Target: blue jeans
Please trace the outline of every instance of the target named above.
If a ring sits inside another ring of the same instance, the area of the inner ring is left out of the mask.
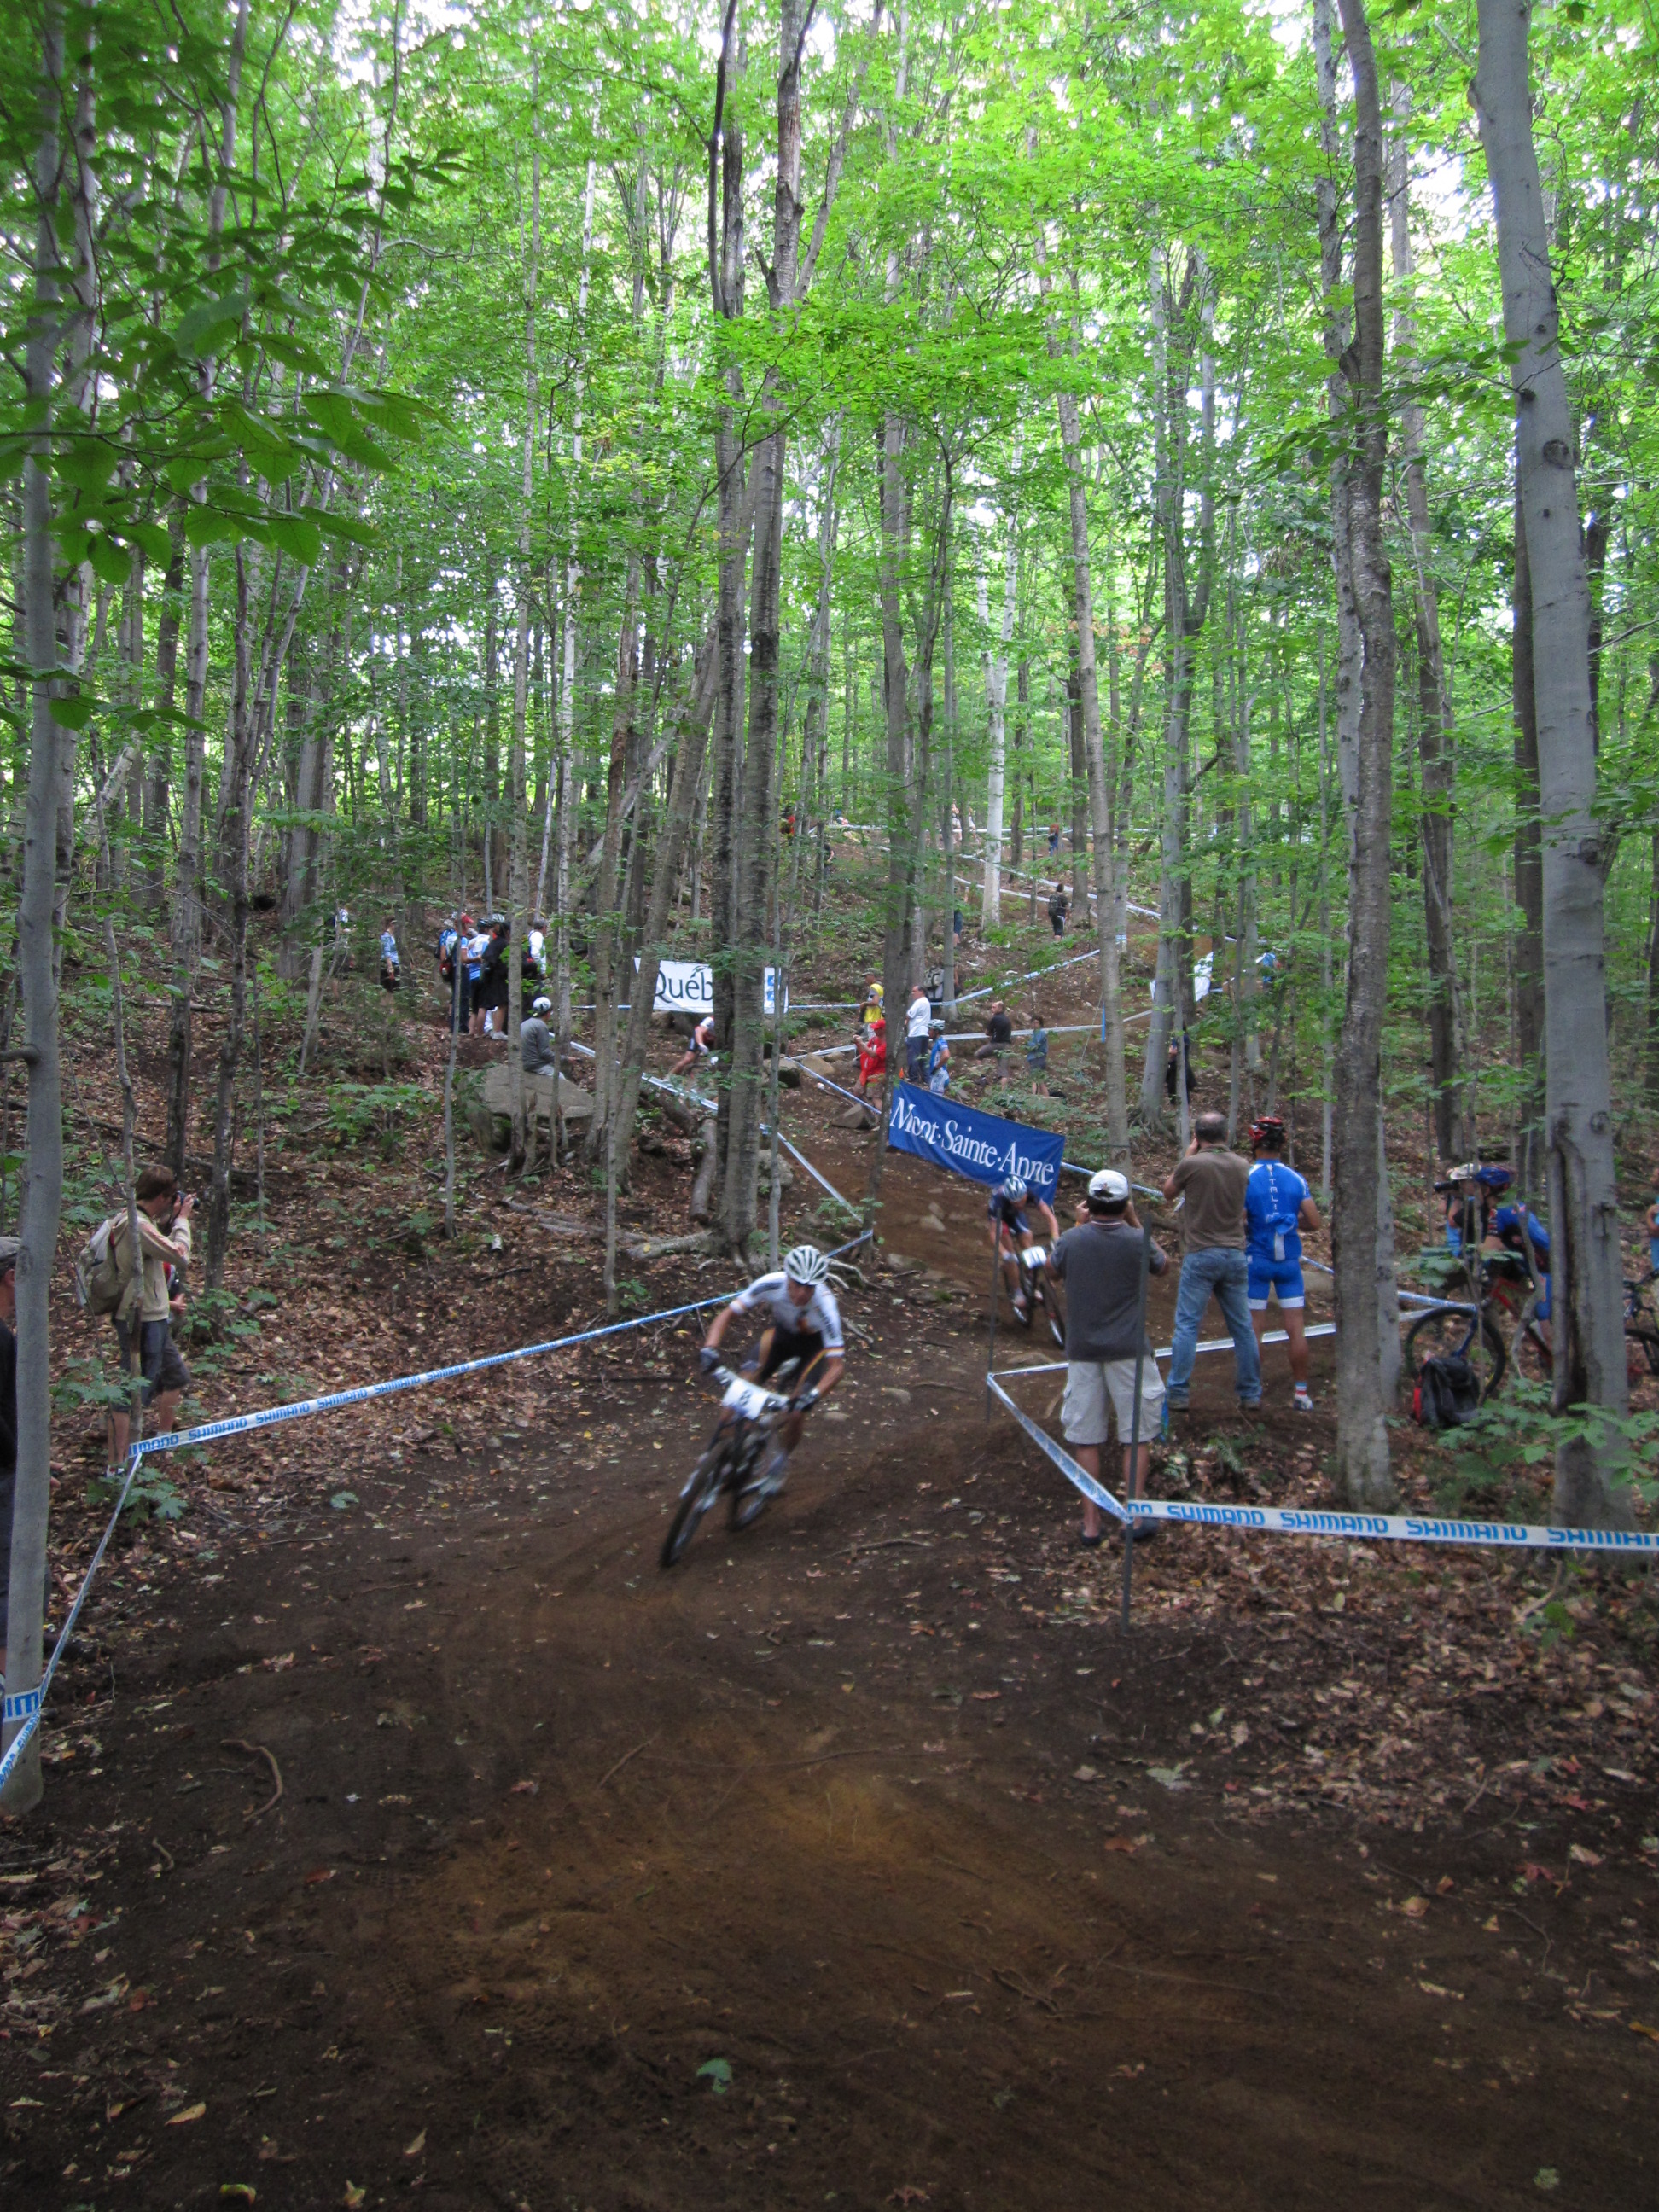
[[[1231,1336],[1235,1352],[1237,1390],[1242,1404],[1258,1405],[1261,1396],[1260,1356],[1251,1322],[1247,1294],[1248,1267],[1244,1251],[1230,1248],[1213,1248],[1187,1253],[1182,1261],[1179,1280],[1170,1368],[1167,1386],[1170,1402],[1178,1407],[1187,1403],[1200,1326],[1212,1295],[1219,1305]]]

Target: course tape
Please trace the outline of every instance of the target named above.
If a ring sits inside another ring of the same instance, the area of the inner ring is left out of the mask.
[[[5,1695],[3,1717],[7,1723],[21,1717],[26,1723],[0,1759],[0,1793],[3,1790],[27,1745],[42,1723],[45,1698],[125,1505],[143,1456],[254,1431],[286,1421],[336,1410],[647,1327],[728,1303],[737,1293],[729,1290],[701,1301],[455,1364],[203,1425],[135,1443],[131,1448],[120,1493],[36,1688]],[[859,1249],[870,1237],[867,1231],[832,1250],[831,1260]]]
[[[1089,1500],[1121,1522],[1129,1518],[1124,1506],[1113,1493],[1090,1475],[1018,1407],[1003,1389],[994,1375],[987,1374],[987,1385],[1016,1420],[1074,1486]]]
[[[1066,1451],[1015,1405],[994,1373],[987,1373],[987,1384],[1023,1428],[1082,1494],[1110,1507],[1119,1519],[1176,1522],[1296,1535],[1547,1551],[1587,1550],[1659,1557],[1659,1534],[1632,1531],[1466,1521],[1462,1519],[1191,1503],[1165,1499],[1130,1499],[1123,1505],[1109,1497]],[[1006,1374],[1050,1372],[1065,1363],[1046,1363]]]

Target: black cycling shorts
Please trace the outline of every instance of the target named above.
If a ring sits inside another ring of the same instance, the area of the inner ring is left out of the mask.
[[[770,1342],[758,1371],[758,1380],[767,1379],[792,1360],[799,1360],[803,1376],[825,1349],[822,1337],[817,1332],[797,1332],[775,1323],[770,1332]]]

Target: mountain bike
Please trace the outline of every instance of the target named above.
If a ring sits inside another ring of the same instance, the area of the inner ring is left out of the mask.
[[[1553,1370],[1553,1352],[1546,1323],[1537,1317],[1539,1295],[1520,1256],[1507,1253],[1482,1253],[1479,1303],[1443,1304],[1425,1310],[1409,1327],[1403,1345],[1407,1373],[1415,1380],[1428,1358],[1453,1358],[1464,1359],[1474,1371],[1482,1403],[1497,1389],[1510,1364],[1528,1380],[1547,1380]],[[1514,1336],[1506,1339],[1500,1320],[1514,1322]]]
[[[738,1531],[753,1525],[780,1485],[769,1481],[762,1471],[769,1457],[775,1431],[786,1416],[816,1400],[816,1389],[799,1398],[765,1388],[720,1364],[712,1370],[723,1389],[721,1418],[685,1484],[661,1549],[659,1565],[665,1571],[678,1564],[704,1516],[724,1492],[728,1498],[728,1527]],[[790,1362],[779,1370],[781,1379],[798,1371],[799,1362]]]
[[[1025,1328],[1031,1329],[1041,1310],[1054,1344],[1064,1347],[1066,1328],[1062,1287],[1058,1279],[1047,1272],[1048,1249],[1036,1244],[1024,1249],[1014,1248],[1012,1254],[1018,1266],[1021,1292],[1026,1304],[1024,1315],[1014,1306],[1015,1319]]]

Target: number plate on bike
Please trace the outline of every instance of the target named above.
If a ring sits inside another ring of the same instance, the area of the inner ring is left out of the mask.
[[[1041,1267],[1046,1263],[1048,1257],[1045,1249],[1040,1246],[1033,1245],[1022,1250],[1020,1256],[1022,1265],[1032,1268]]]
[[[745,1380],[738,1377],[729,1384],[722,1398],[722,1404],[750,1419],[757,1419],[769,1409],[772,1394]]]

